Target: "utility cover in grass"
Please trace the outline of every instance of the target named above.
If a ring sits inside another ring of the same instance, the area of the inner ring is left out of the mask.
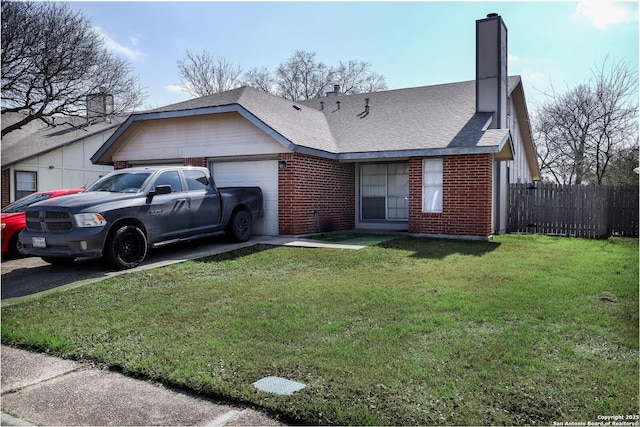
[[[306,387],[305,384],[300,383],[283,378],[271,376],[270,377],[266,377],[259,380],[253,384],[257,389],[263,391],[283,395],[290,395]]]

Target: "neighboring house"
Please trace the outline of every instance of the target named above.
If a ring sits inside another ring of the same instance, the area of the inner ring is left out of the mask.
[[[348,229],[404,230],[414,234],[482,239],[506,229],[507,189],[509,182],[529,182],[540,179],[521,77],[507,77],[507,31],[501,17],[494,15],[476,22],[477,79],[472,81],[345,96],[335,87],[326,98],[292,102],[249,87],[245,87],[131,115],[92,157],[93,162],[119,168],[149,164],[184,164],[210,167],[218,186],[258,185],[263,189],[265,200],[265,220],[257,226],[256,234],[289,235]]]
[[[74,125],[68,124],[49,126],[39,120],[31,122],[23,128],[8,134],[1,140],[2,194],[2,207],[24,196],[35,192],[56,189],[84,187],[114,169],[111,165],[98,165],[91,163],[90,156],[103,145],[125,118],[113,117],[94,119],[90,122],[85,118],[75,117],[70,119]],[[18,115],[3,114],[3,127],[18,119]]]

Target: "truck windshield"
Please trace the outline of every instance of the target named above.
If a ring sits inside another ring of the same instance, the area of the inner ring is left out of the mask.
[[[148,178],[152,174],[149,172],[140,172],[136,173],[123,173],[108,175],[97,181],[85,190],[86,192],[95,191],[122,192],[125,193],[135,193],[139,192]]]

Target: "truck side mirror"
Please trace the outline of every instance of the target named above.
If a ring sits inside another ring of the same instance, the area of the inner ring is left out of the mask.
[[[155,189],[150,191],[147,195],[147,203],[150,203],[153,199],[155,195],[170,194],[172,191],[171,185],[159,185],[155,187]]]
[[[155,187],[155,195],[168,194],[172,193],[172,189],[171,185],[160,185]]]

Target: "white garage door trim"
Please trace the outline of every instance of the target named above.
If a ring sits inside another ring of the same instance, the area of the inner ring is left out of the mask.
[[[259,235],[278,235],[278,164],[277,160],[245,160],[223,161],[211,160],[209,163],[210,170],[218,187],[242,186],[257,186],[262,189],[264,201],[265,214],[262,220],[255,224],[254,230],[254,234]]]

